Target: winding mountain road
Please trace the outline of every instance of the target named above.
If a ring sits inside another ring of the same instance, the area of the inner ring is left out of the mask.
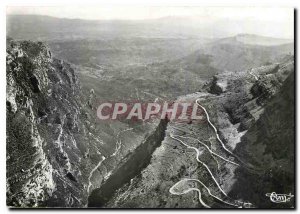
[[[205,188],[209,195],[221,202],[231,206],[238,207],[240,207],[243,203],[244,202],[236,201],[236,204],[225,201],[222,199],[212,194],[210,190],[204,183],[197,179],[184,178],[178,182],[169,189],[169,192],[174,195],[183,195],[188,193],[189,192],[193,191],[197,191],[199,195],[198,197],[200,202],[203,206],[207,208],[212,208],[204,202],[203,201],[201,197],[201,191],[197,188],[192,187],[192,188],[185,189],[184,191],[180,191],[178,190],[182,184],[183,183],[187,183],[191,181],[196,182],[200,184]]]
[[[221,145],[224,149],[225,150],[232,155],[235,156],[232,152],[233,151],[231,151],[225,146],[223,142],[220,138],[218,132],[216,128],[210,120],[209,114],[208,113],[205,107],[204,107],[200,104],[198,103],[199,99],[198,100],[197,98],[196,103],[205,113],[207,120],[209,124],[213,129],[215,133],[217,139]]]
[[[198,148],[189,145],[181,140],[180,138],[182,138],[194,140],[201,144],[209,152],[212,157],[215,156],[227,162],[236,166],[240,166],[239,164],[233,161],[227,159],[218,154],[213,151],[205,144],[196,138],[184,136],[182,136],[188,132],[182,130],[178,130],[184,133],[181,135],[174,135],[172,130],[169,136],[173,139],[179,142],[188,148],[196,151],[196,160],[207,169],[207,171],[214,182],[217,186],[221,193],[224,195],[225,199],[222,199],[212,194],[209,188],[201,181],[199,179],[185,178],[174,184],[169,190],[170,193],[174,195],[183,195],[189,192],[193,191],[197,191],[198,193],[199,202],[206,208],[211,208],[203,201],[201,196],[202,194],[200,189],[192,187],[183,189],[182,191],[178,191],[178,186],[182,185],[183,182],[188,182],[192,181],[200,183],[207,191],[209,195],[223,203],[231,206],[238,207],[242,207],[244,203],[240,201],[234,200],[234,203],[228,202],[228,200],[232,200],[222,188],[216,179],[207,165],[202,161],[198,158],[201,154]],[[213,129],[215,134],[218,141],[221,145],[223,149],[231,155],[239,160],[239,158],[228,149],[220,138],[218,132],[218,131],[214,125],[211,121],[208,113],[205,107],[198,103],[199,97],[195,102],[204,112],[206,116],[207,120],[209,124]],[[218,160],[216,160],[218,167],[219,168]],[[173,128],[176,129],[178,128]]]
[[[237,159],[243,166],[244,167],[248,169],[248,170],[253,172],[254,173],[263,172],[263,169],[258,168],[253,166],[252,164],[246,163],[239,157],[227,148],[223,142],[220,138],[218,131],[214,125],[210,120],[209,114],[208,113],[205,107],[198,103],[199,99],[200,98],[196,99],[196,103],[205,113],[207,120],[209,124],[213,129],[215,133],[216,137],[218,141],[224,149],[226,151],[231,155]]]

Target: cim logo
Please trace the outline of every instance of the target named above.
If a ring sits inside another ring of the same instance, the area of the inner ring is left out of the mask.
[[[275,192],[271,192],[273,193],[266,193],[266,196],[269,197],[272,202],[277,203],[285,203],[290,201],[292,197],[293,197],[295,196],[291,194],[291,193],[287,195],[288,194],[278,194]]]

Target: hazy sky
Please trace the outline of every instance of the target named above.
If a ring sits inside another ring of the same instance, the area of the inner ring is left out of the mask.
[[[92,6],[94,7],[77,6],[79,7],[71,6],[61,6],[57,7],[7,7],[7,14],[28,14],[47,15],[56,17],[67,18],[94,19],[129,19],[133,20],[140,19],[153,19],[168,16],[181,16],[201,17],[201,21],[205,21],[210,22],[219,19],[244,20],[253,23],[258,23],[262,26],[268,26],[272,25],[278,29],[273,28],[266,29],[255,29],[255,25],[251,27],[251,31],[259,34],[260,30],[266,35],[278,37],[293,38],[294,33],[293,28],[294,13],[293,8],[263,8],[247,7],[241,8],[211,7],[207,8],[195,7],[130,7],[100,7]]]

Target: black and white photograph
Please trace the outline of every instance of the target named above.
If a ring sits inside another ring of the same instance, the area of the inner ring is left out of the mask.
[[[6,119],[6,208],[11,209],[53,208],[142,209],[225,209],[245,208],[256,209],[295,209],[296,203],[296,115],[295,26],[297,11],[294,7],[164,6],[78,6],[74,5],[42,6],[27,6],[25,1],[23,6],[6,6],[6,111],[3,115]]]

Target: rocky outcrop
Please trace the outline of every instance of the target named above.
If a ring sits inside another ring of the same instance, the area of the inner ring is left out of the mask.
[[[254,85],[251,87],[250,91],[254,98],[256,98],[256,101],[258,105],[263,105],[265,100],[266,102],[270,97],[274,96],[278,92],[287,76],[294,65],[293,64],[291,59],[285,63],[280,65],[278,64],[268,66],[264,66],[260,68],[254,70],[254,72],[259,73],[259,81],[256,81]]]
[[[92,164],[89,160],[84,161],[83,154],[89,147],[88,141],[89,137],[84,135],[90,129],[83,118],[86,113],[85,108],[86,104],[80,90],[79,82],[74,71],[69,64],[51,57],[51,53],[45,45],[39,42],[17,42],[7,39],[7,71],[7,94],[6,98],[7,116],[7,205],[15,207],[40,207],[47,206],[62,207],[85,206],[87,199],[86,192],[87,178],[85,168],[89,169]]]
[[[227,85],[226,79],[225,81],[220,81],[220,80],[217,76],[213,76],[213,78],[211,82],[207,85],[205,87],[209,93],[213,94],[220,95],[220,94],[225,92]]]
[[[242,169],[238,169],[236,174],[239,178],[231,190],[231,194],[252,201],[260,207],[276,208],[288,208],[294,206],[294,199],[287,203],[277,204],[272,203],[265,195],[268,193],[275,192],[279,194],[290,194],[294,195],[295,191],[294,185],[295,183],[294,177],[295,169],[294,163],[295,159],[295,109],[294,90],[295,86],[294,73],[290,73],[277,93],[268,101],[264,107],[264,111],[260,116],[256,123],[253,123],[241,140],[241,144],[237,146],[235,151],[243,156],[243,159],[263,169],[261,173],[252,174]]]
[[[41,136],[37,126],[38,117],[36,116],[33,97],[36,93],[45,92],[48,85],[48,76],[44,69],[44,65],[50,64],[49,51],[40,43],[31,44],[26,42],[18,44],[8,40],[7,49],[7,98],[6,98],[7,112],[7,204],[17,206],[37,206],[39,202],[43,201],[50,197],[55,189],[55,183],[52,175],[53,171],[52,165],[49,161],[46,154],[43,149],[44,140]]]

